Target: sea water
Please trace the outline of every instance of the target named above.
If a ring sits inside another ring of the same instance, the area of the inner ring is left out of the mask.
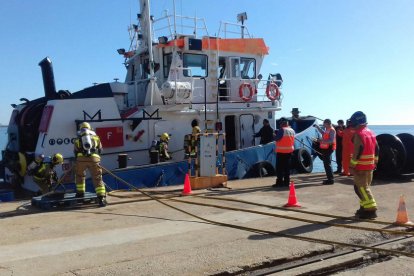
[[[414,125],[369,125],[369,128],[377,135],[385,133],[396,135],[402,133],[408,133],[414,135]],[[0,150],[4,150],[5,147],[7,143],[7,127],[0,127]],[[320,159],[316,158],[314,162],[314,167],[313,172],[323,172],[324,170],[323,165]],[[334,172],[336,169],[336,163],[332,162]],[[333,159],[335,160],[335,154],[332,154]],[[0,154],[0,161],[2,157]]]

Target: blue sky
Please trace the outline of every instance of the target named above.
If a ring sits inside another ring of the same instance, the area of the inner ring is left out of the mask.
[[[244,11],[248,13],[247,28],[256,37],[263,37],[271,52],[265,59],[261,72],[266,78],[269,73],[281,73],[284,79],[283,92],[283,109],[277,116],[288,116],[293,107],[297,107],[302,111],[301,115],[308,115],[335,120],[349,118],[354,111],[360,110],[366,113],[370,124],[414,124],[414,112],[412,96],[414,89],[414,4],[412,0],[257,0],[211,0],[207,1],[176,0],[177,13],[205,18],[210,35],[217,34],[220,20],[234,22],[237,14]],[[0,70],[1,82],[0,123],[7,124],[12,110],[10,104],[19,102],[20,98],[34,99],[43,95],[43,86],[40,68],[37,63],[48,55],[52,59],[57,90],[63,89],[75,92],[95,82],[110,82],[115,78],[124,79],[125,73],[122,57],[117,54],[116,49],[129,47],[128,25],[135,22],[138,5],[138,0],[40,0],[2,0],[0,12]],[[172,12],[171,0],[155,0],[151,6],[154,17],[161,17],[165,8]]]

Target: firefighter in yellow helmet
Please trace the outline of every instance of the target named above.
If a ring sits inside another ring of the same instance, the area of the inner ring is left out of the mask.
[[[199,134],[201,133],[201,130],[199,126],[198,127],[198,122],[195,118],[191,123],[192,128],[191,143],[191,150],[190,154],[192,157],[196,156],[196,152],[195,149],[197,145],[197,142],[199,138]]]
[[[170,137],[168,133],[162,133],[160,137],[159,149],[160,159],[161,162],[172,159],[168,151],[168,145]]]
[[[51,191],[52,184],[58,182],[58,178],[55,169],[54,171],[55,166],[63,163],[63,157],[60,153],[56,153],[47,161],[45,161],[45,158],[39,158],[39,155],[36,159],[35,166],[28,171],[28,174],[33,176],[33,179],[40,188],[42,194],[45,194]]]
[[[100,164],[102,145],[99,137],[92,129],[89,123],[83,122],[79,127],[78,135],[74,143],[74,153],[76,162],[75,166],[76,182],[76,198],[83,198],[85,191],[85,184],[86,170],[88,169],[91,175],[92,181],[94,185],[100,207],[105,207],[107,203],[106,200],[106,193],[105,186],[102,180],[102,170]]]

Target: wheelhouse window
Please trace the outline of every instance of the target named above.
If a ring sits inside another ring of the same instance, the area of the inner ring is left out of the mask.
[[[186,77],[206,77],[207,75],[207,57],[206,55],[194,54],[184,54],[183,57],[183,65],[185,69],[189,69],[183,71],[183,75]]]
[[[255,59],[251,58],[242,58],[244,57],[240,58],[240,70],[242,79],[255,79],[256,77],[256,63]]]
[[[172,59],[172,55],[170,52],[169,54],[165,54],[163,58],[163,73],[165,78],[168,78],[169,74],[170,66],[171,68]]]

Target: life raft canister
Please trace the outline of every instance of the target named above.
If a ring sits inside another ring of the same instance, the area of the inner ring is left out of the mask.
[[[266,94],[268,98],[272,101],[279,100],[280,98],[280,91],[278,85],[274,82],[270,82],[266,89]]]
[[[242,83],[239,88],[239,95],[242,100],[246,102],[250,101],[252,99],[254,92],[253,87],[248,83]],[[249,95],[245,96],[243,92],[245,87],[248,88],[249,92]]]

